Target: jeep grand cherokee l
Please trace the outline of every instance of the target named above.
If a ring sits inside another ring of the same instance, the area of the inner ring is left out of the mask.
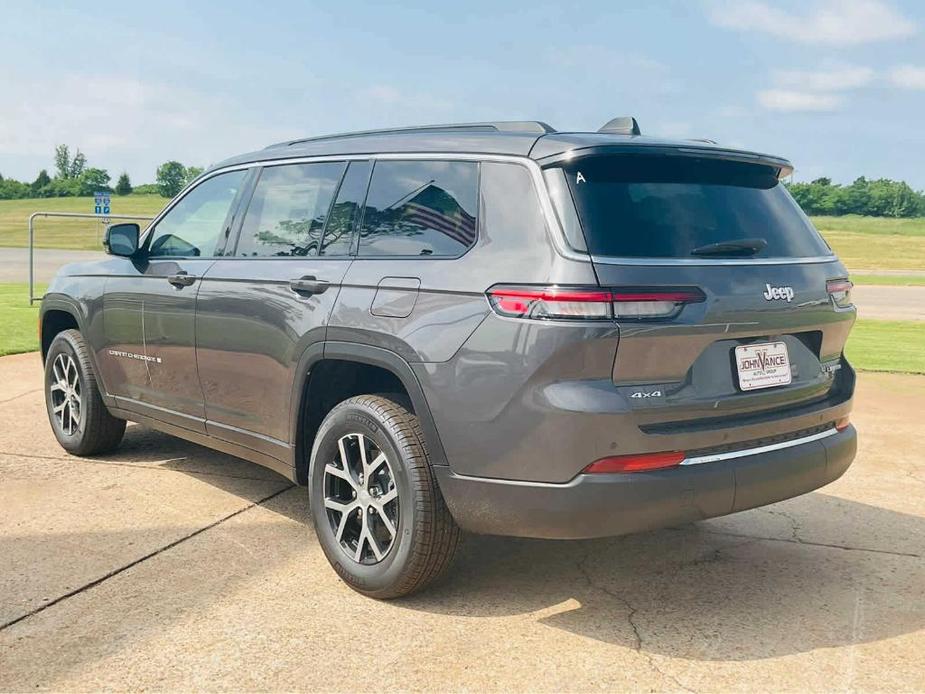
[[[667,141],[641,136],[634,119],[616,119],[596,133],[560,133],[539,122],[435,126],[288,141],[217,164],[194,181],[141,233],[137,224],[116,224],[106,231],[106,260],[65,266],[43,299],[40,321],[48,416],[59,443],[74,455],[96,455],[119,445],[127,419],[259,463],[306,487],[318,540],[335,570],[356,591],[385,599],[420,589],[446,570],[463,531],[542,538],[588,538],[634,532],[737,512],[807,492],[839,478],[855,456],[856,432],[848,422],[855,377],[842,352],[855,315],[846,271],[780,182],[792,169],[787,160],[698,141]]]

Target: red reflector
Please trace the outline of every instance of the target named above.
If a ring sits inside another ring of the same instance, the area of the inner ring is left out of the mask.
[[[833,294],[841,292],[849,292],[853,287],[853,282],[847,279],[842,279],[838,280],[828,280],[826,286],[828,294]]]
[[[850,420],[848,416],[846,416],[839,419],[835,422],[835,427],[838,432],[843,431],[848,428],[850,424]]]
[[[603,458],[587,466],[582,472],[586,473],[626,473],[661,469],[678,466],[685,458],[685,453],[676,451],[645,454],[615,456]]]

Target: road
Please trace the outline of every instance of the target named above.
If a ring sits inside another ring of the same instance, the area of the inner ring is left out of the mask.
[[[47,283],[54,275],[61,266],[68,263],[93,260],[105,257],[103,251],[85,251],[54,249],[35,249],[35,277],[37,283]],[[0,247],[0,282],[7,283],[23,283],[28,281],[28,248],[12,248]]]
[[[550,542],[467,536],[449,579],[420,596],[393,602],[370,601],[349,590],[328,567],[311,528],[304,490],[259,467],[132,425],[119,452],[87,460],[68,457],[57,447],[45,419],[38,357],[32,353],[0,359],[0,606],[0,690],[321,690],[394,689],[525,691],[588,690],[792,691],[925,689],[925,464],[920,446],[925,377],[861,374],[854,420],[861,432],[859,459],[845,477],[821,491],[760,510],[637,536],[584,542]]]

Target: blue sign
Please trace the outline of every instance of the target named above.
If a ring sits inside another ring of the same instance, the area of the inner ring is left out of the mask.
[[[94,214],[101,215],[109,215],[111,211],[111,207],[110,202],[111,200],[109,192],[95,192],[94,197]]]

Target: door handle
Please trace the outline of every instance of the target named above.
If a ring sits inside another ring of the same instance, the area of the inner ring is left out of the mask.
[[[304,276],[300,278],[290,280],[289,285],[290,289],[298,294],[307,295],[321,294],[327,290],[329,286],[329,282],[324,280],[320,280],[312,276]]]
[[[196,275],[191,275],[184,271],[181,271],[174,274],[168,275],[167,278],[168,282],[174,286],[180,288],[192,285],[198,278]]]

